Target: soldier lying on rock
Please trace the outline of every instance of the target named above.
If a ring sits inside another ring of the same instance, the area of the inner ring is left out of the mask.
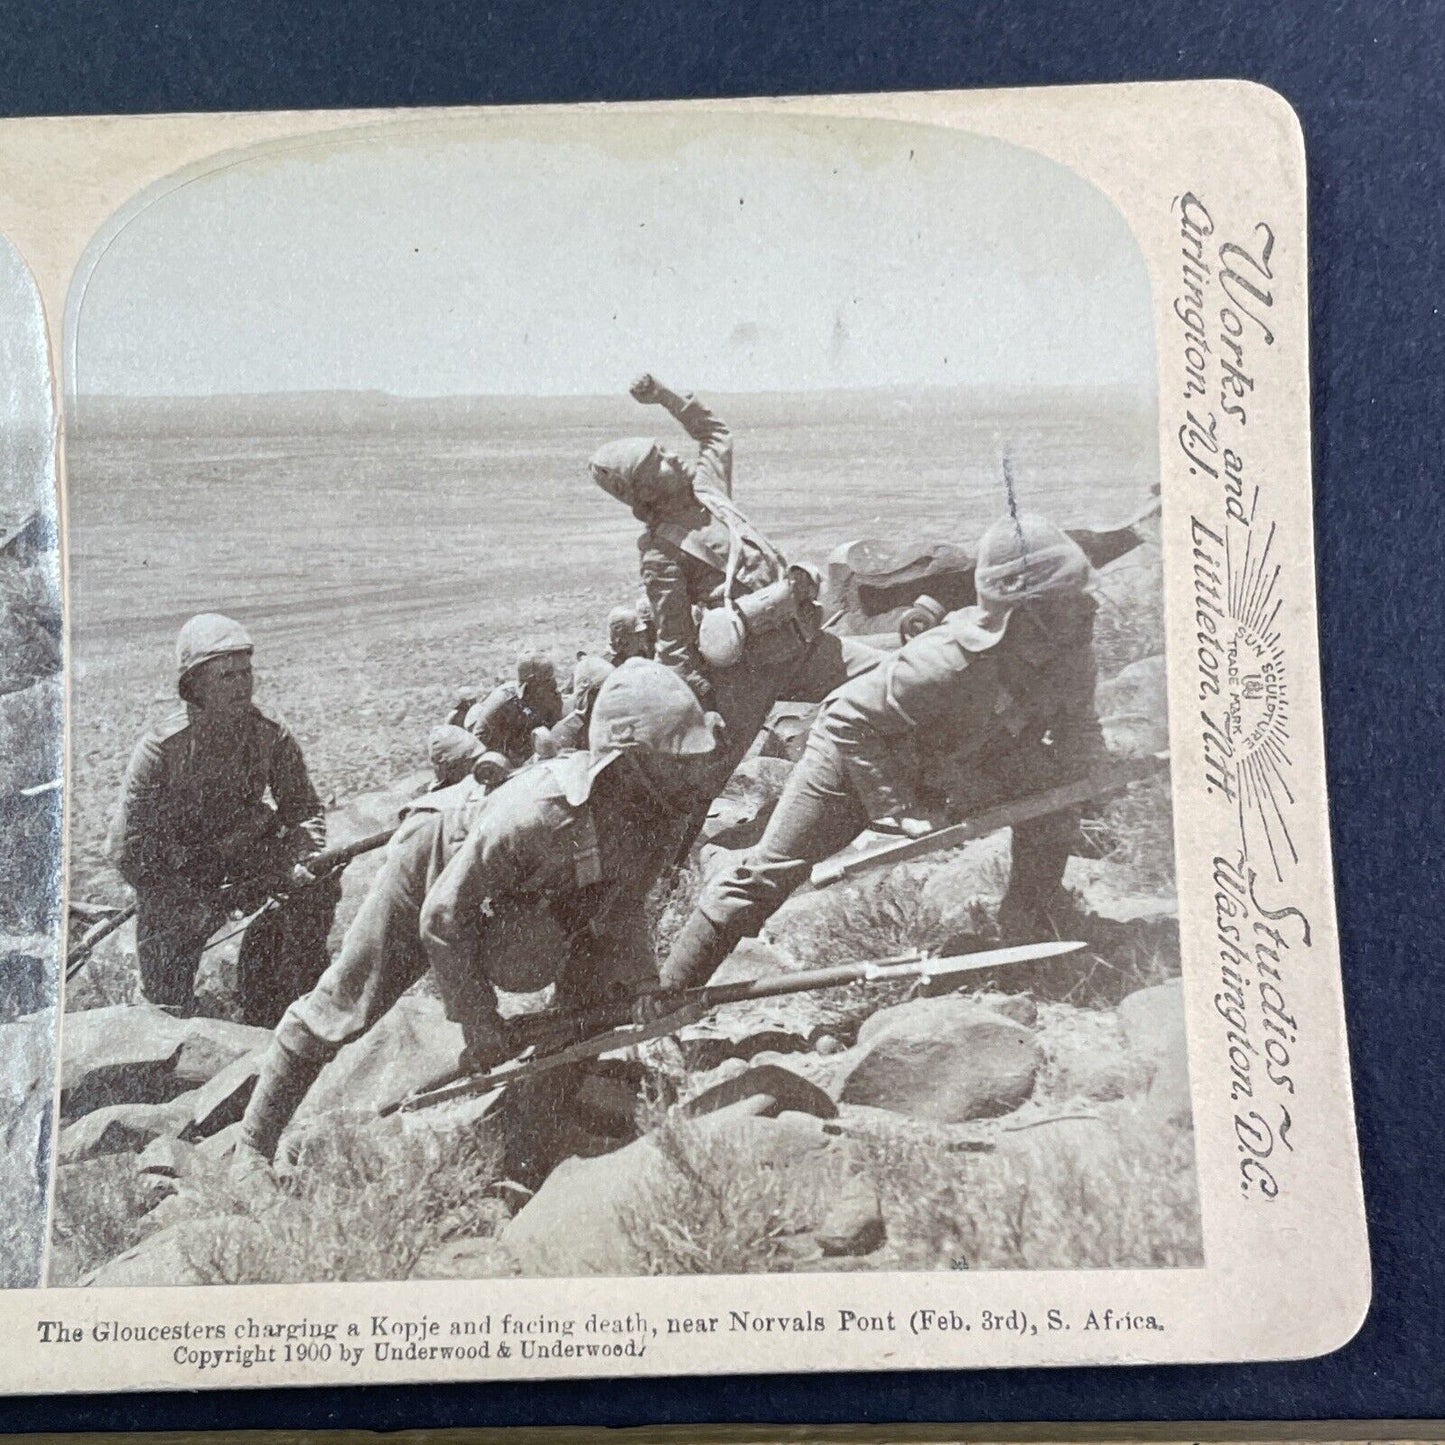
[[[179,707],[141,740],[132,755],[107,843],[110,856],[136,895],[136,938],[141,991],[150,1002],[184,1015],[195,1011],[194,982],[207,940],[233,913],[252,911],[277,890],[287,893],[243,947],[242,1013],[247,1021],[272,1025],[288,1001],[310,986],[326,966],[325,942],[340,892],[331,879],[313,880],[304,863],[325,846],[324,812],[293,734],[253,706],[252,640],[238,623],[218,614],[200,614],[184,624],[177,645]]]
[[[940,821],[945,794],[953,814],[965,814],[1079,777],[1103,750],[1094,708],[1095,667],[1091,648],[1095,605],[1086,593],[1093,571],[1079,547],[1048,521],[1022,513],[996,523],[981,540],[977,576],[979,604],[948,615],[942,624],[911,639],[882,666],[847,683],[827,698],[760,842],[741,861],[711,879],[661,969],[662,985],[671,989],[704,984],[742,937],[755,935],[820,860],[837,853],[867,828],[921,837]],[[1059,902],[1064,869],[1079,828],[1076,811],[1021,824],[1013,830],[1011,876],[998,918],[1005,939],[1022,941],[1051,936],[1050,908]]]
[[[657,980],[641,904],[646,893],[677,852],[680,824],[695,808],[699,768],[712,762],[720,724],[666,668],[636,658],[609,674],[593,707],[587,750],[535,763],[490,793],[471,779],[413,802],[335,961],[312,993],[296,1002],[281,1021],[242,1123],[235,1168],[242,1174],[261,1171],[273,1157],[279,1138],[324,1065],[348,1043],[364,1035],[430,964],[448,1014],[462,1025],[468,1067],[484,1068],[515,1052],[497,1009],[496,987],[529,992],[554,982],[560,1008],[582,1008],[618,990],[628,996]]]
[[[876,663],[880,654],[864,644],[823,631],[815,578],[807,569],[790,565],[774,545],[732,500],[732,438],[728,429],[697,397],[679,395],[646,374],[633,383],[630,394],[640,403],[662,405],[700,446],[697,460],[689,463],[651,437],[626,438],[601,447],[590,460],[593,478],[603,490],[629,507],[645,528],[639,540],[641,575],[655,623],[655,657],[690,686],[704,706],[721,714],[727,729],[723,760],[729,772],[754,740],[774,703],[783,700],[818,702],[836,686]]]

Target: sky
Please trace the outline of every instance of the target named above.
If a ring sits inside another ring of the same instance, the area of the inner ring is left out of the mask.
[[[721,392],[934,385],[1155,385],[1150,303],[1143,260],[1112,202],[1061,166],[1006,143],[915,124],[760,115],[679,119],[592,112],[437,123],[228,155],[137,197],[94,242],[71,294],[67,349],[71,389],[82,394],[182,395],[303,390],[379,390],[407,396],[614,393],[642,369]]]

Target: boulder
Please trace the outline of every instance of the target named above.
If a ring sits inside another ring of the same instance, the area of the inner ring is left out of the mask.
[[[941,1123],[960,1123],[1009,1113],[1029,1098],[1044,1058],[1032,1032],[961,997],[920,999],[875,1013],[860,1031],[858,1056],[842,1083],[840,1101],[871,1106]]]
[[[136,1162],[137,1172],[143,1175],[152,1175],[167,1179],[179,1179],[189,1172],[195,1147],[171,1137],[161,1136],[151,1142],[139,1155]]]
[[[175,1077],[188,1090],[202,1087],[242,1059],[257,1059],[270,1042],[273,1034],[268,1030],[214,1018],[195,1017],[183,1021],[183,1041],[173,1069]]]
[[[868,1255],[881,1247],[886,1239],[886,1229],[877,1189],[870,1180],[859,1174],[849,1174],[837,1190],[814,1237],[823,1254],[832,1257]]]
[[[215,1283],[204,1261],[218,1235],[227,1236],[229,1244],[240,1249],[249,1246],[264,1248],[267,1238],[266,1228],[260,1221],[236,1216],[188,1220],[165,1227],[83,1277],[79,1282],[83,1286],[107,1288],[122,1287],[163,1287]]]
[[[1113,677],[1099,684],[1096,695],[1096,708],[1109,752],[1124,757],[1138,757],[1165,750],[1169,747],[1167,712],[1167,674],[1165,657],[1160,654],[1131,663]]]
[[[106,1106],[92,1111],[62,1129],[59,1136],[57,1162],[63,1166],[108,1155],[140,1152],[157,1139],[178,1135],[190,1117],[185,1110],[170,1104],[123,1104]]]
[[[212,1018],[177,1018],[148,1004],[118,1005],[66,1014],[62,1031],[61,1116],[71,1120],[110,1104],[164,1104],[204,1084],[239,1059],[264,1047],[271,1037],[267,1031]]]
[[[1165,1060],[1187,1057],[1182,988],[1182,981],[1176,980],[1137,991],[1125,997],[1118,1006],[1117,1015],[1127,1045],[1138,1058],[1151,1066],[1151,1071]]]
[[[403,997],[365,1036],[348,1046],[324,1069],[296,1116],[298,1124],[330,1112],[374,1112],[456,1067],[462,1048],[461,1027],[446,1019],[440,999],[417,991]]]

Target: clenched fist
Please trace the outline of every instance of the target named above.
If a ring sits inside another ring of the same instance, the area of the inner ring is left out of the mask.
[[[630,395],[641,404],[655,404],[660,400],[661,388],[651,373],[643,373],[632,382],[629,388]]]

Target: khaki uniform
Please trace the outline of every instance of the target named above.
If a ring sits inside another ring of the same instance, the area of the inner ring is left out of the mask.
[[[474,1027],[496,1028],[496,988],[528,992],[556,982],[560,1007],[577,1010],[598,1004],[614,989],[629,995],[656,979],[642,903],[651,886],[676,854],[682,819],[617,801],[603,772],[586,803],[575,803],[592,760],[587,753],[574,753],[519,772],[488,799],[466,839],[427,893],[420,924],[422,945],[450,1017],[462,1024],[470,1040]]]
[[[277,1028],[277,1041],[292,1055],[312,1063],[327,1063],[342,1047],[364,1035],[426,970],[426,959],[419,936],[419,921],[426,894],[462,843],[488,795],[484,786],[468,778],[455,785],[428,793],[408,806],[399,828],[388,845],[386,858],[333,960],[311,992],[292,1003]]]
[[[204,945],[233,909],[258,907],[268,886],[285,880],[292,865],[325,846],[324,811],[294,737],[285,726],[252,707],[222,723],[184,704],[140,741],[130,761],[107,845],[111,858],[136,893],[138,957],[142,991],[150,1002],[187,1011],[194,1005],[193,985]],[[310,985],[325,967],[325,941],[340,891],[333,882],[324,881],[295,893],[267,916],[242,964],[251,970],[254,1006],[242,999],[247,1017],[261,1023],[278,992],[293,997]],[[255,976],[268,968],[276,977]],[[225,893],[222,885],[242,885]]]
[[[533,732],[537,727],[552,727],[561,718],[560,697],[553,708],[536,708],[524,698],[519,684],[506,681],[467,711],[463,725],[489,750],[503,754],[516,767],[527,761],[533,754]]]
[[[711,669],[698,650],[696,613],[723,605],[730,560],[734,571],[734,595],[754,592],[786,576],[785,559],[732,502],[732,439],[728,428],[700,401],[690,396],[663,403],[700,447],[691,495],[679,498],[651,521],[639,540],[641,577],[654,613],[656,631],[655,658],[682,676],[706,706],[718,711],[728,726],[725,748],[731,764],[741,759],[777,701],[817,702],[842,683],[875,665],[882,654],[862,643],[823,632],[816,606],[802,608],[800,621],[748,641],[742,660],[728,669]]]
[[[876,820],[944,806],[955,819],[1081,776],[1103,749],[1093,705],[1095,674],[1091,646],[1094,604],[1084,596],[1017,607],[1000,638],[985,638],[967,609],[909,642],[883,666],[851,682],[827,699],[762,838],[744,859],[709,883],[697,907],[722,937],[723,952],[740,937],[752,935],[808,876],[812,865],[838,852]],[[1045,927],[1045,909],[1055,899],[1078,823],[1072,811],[1015,827],[1012,876],[999,923],[1004,933],[1025,933]]]

